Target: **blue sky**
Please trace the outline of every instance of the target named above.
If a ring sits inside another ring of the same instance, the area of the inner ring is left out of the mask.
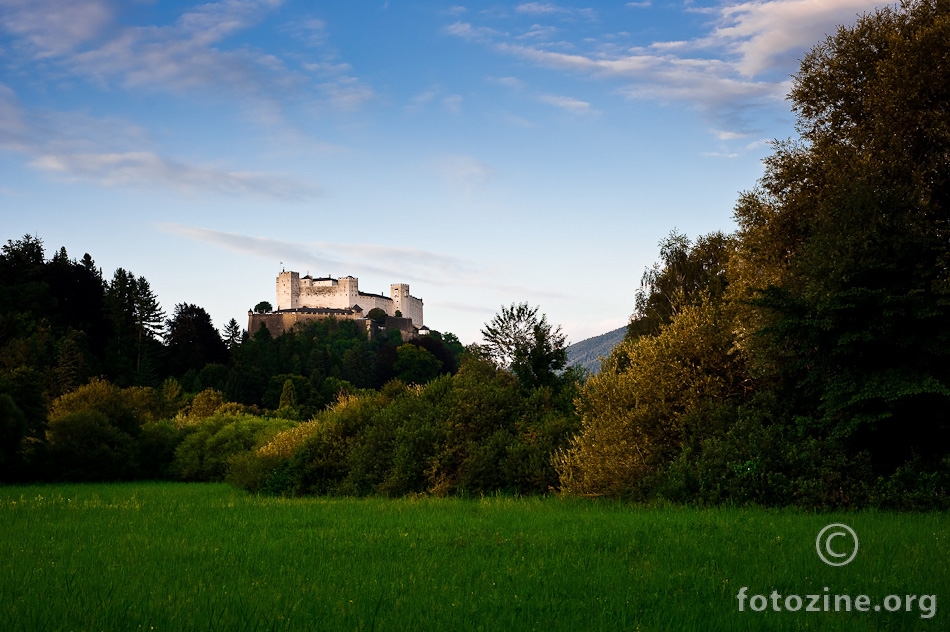
[[[753,188],[772,140],[794,136],[794,121],[784,97],[801,55],[826,35],[879,4],[860,0],[691,1],[474,3],[241,0],[205,3],[89,0],[0,0],[0,240],[30,233],[77,258],[89,251],[108,277],[120,266],[148,278],[167,312],[183,301],[204,306],[220,328],[232,317],[246,326],[247,309],[262,300],[274,301],[274,281],[281,268],[317,275],[358,276],[361,290],[388,293],[389,283],[405,282],[425,303],[426,324],[471,342],[500,306],[523,301],[536,305],[575,342],[626,324],[643,269],[657,258],[657,242],[675,228],[691,236],[732,227],[732,208],[740,192]]]

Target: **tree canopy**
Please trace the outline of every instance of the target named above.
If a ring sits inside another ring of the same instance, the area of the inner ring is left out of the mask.
[[[499,366],[510,369],[526,385],[532,387],[552,384],[567,362],[566,337],[561,331],[560,326],[554,328],[548,323],[545,313],[538,317],[538,307],[532,307],[525,303],[502,306],[500,312],[481,330],[487,353]]]

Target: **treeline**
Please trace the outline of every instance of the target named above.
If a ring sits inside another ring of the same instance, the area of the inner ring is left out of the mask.
[[[166,322],[146,280],[121,270],[105,283],[89,256],[72,262],[62,250],[47,262],[37,238],[8,243],[0,260],[0,469],[5,479],[107,480],[142,477],[228,481],[252,491],[287,494],[468,494],[501,490],[519,493],[549,492],[678,502],[915,509],[950,508],[950,4],[917,0],[865,16],[851,29],[841,29],[805,57],[790,94],[801,138],[776,144],[759,184],[737,201],[735,234],[712,233],[692,240],[675,232],[661,243],[659,262],[644,275],[626,338],[588,381],[566,368],[565,337],[527,304],[507,306],[481,331],[486,344],[463,349],[453,335],[428,335],[404,344],[396,331],[369,341],[354,322],[326,320],[274,338],[265,330],[247,338],[233,320],[221,339],[203,309],[179,304]]]
[[[167,320],[146,279],[120,269],[106,282],[88,254],[80,261],[70,260],[63,248],[47,261],[41,240],[28,236],[3,245],[0,255],[0,472],[3,481],[166,479],[192,481],[229,480],[248,489],[290,494],[325,493],[360,494],[546,492],[558,484],[551,457],[580,427],[571,401],[576,394],[576,374],[562,371],[566,360],[563,337],[525,305],[503,311],[495,348],[465,350],[454,335],[435,332],[404,342],[398,329],[384,329],[370,341],[357,321],[328,319],[314,322],[274,337],[264,328],[250,337],[232,320],[221,337],[202,307],[180,303]]]
[[[714,233],[692,241],[675,232],[661,244],[661,263],[646,272],[626,339],[585,386],[578,400],[583,430],[557,459],[562,491],[694,502],[841,507],[946,508],[950,502],[950,123],[950,4],[921,0],[879,10],[829,38],[805,56],[790,95],[801,138],[776,144],[757,187],[741,197],[734,211],[738,229],[732,236]]]

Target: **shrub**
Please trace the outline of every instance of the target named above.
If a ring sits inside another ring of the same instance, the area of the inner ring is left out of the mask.
[[[155,389],[147,387],[138,387],[120,388],[103,379],[95,379],[69,393],[63,395],[53,401],[49,414],[50,422],[73,413],[94,411],[102,414],[109,424],[133,436],[137,435],[142,424],[147,421],[160,418],[164,411],[164,400]]]
[[[142,426],[141,431],[136,440],[138,471],[138,478],[157,479],[173,478],[170,469],[174,458],[175,450],[184,438],[185,432],[179,429],[173,420],[160,420],[147,422]]]
[[[283,419],[272,419],[243,414],[226,414],[220,413],[211,416],[188,428],[188,434],[177,448],[171,470],[174,475],[184,480],[197,481],[224,481],[227,473],[229,460],[263,445],[279,432],[295,426],[296,422]]]
[[[21,456],[21,445],[26,435],[27,427],[26,417],[16,405],[12,397],[4,393],[0,393],[0,480],[10,480],[16,476]]]
[[[47,433],[48,450],[52,472],[55,478],[73,481],[114,481],[132,478],[136,469],[134,440],[128,433],[110,423],[106,415],[99,411],[86,409],[59,415],[50,421]]]

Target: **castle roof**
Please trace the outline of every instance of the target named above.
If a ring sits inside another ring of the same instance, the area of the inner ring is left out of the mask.
[[[340,314],[351,314],[356,312],[360,312],[363,310],[357,305],[352,306],[354,307],[346,308],[303,307],[276,310],[271,313],[292,313],[315,314],[327,315]]]
[[[386,296],[382,294],[371,293],[367,292],[359,291],[359,295],[362,296],[371,296],[381,298],[388,300],[392,300],[391,297]]]

